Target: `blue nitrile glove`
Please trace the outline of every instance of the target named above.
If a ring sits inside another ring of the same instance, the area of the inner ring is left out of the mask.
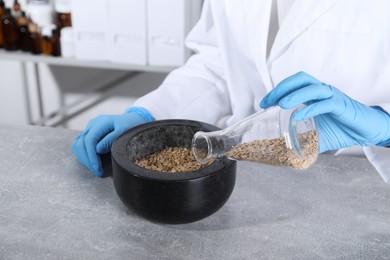
[[[261,108],[266,108],[277,105],[284,109],[291,109],[301,104],[307,104],[294,115],[293,120],[299,121],[314,117],[317,127],[319,135],[319,148],[321,152],[359,145],[364,146],[376,145],[381,146],[388,146],[390,143],[390,115],[381,108],[367,106],[349,97],[336,88],[321,82],[304,72],[300,72],[280,82],[271,92],[264,97],[260,104]]]
[[[104,154],[110,152],[111,147],[116,138],[124,132],[129,129],[140,124],[153,121],[154,117],[145,109],[140,107],[132,107],[123,114],[117,115],[101,115],[90,121],[87,126],[82,132],[74,141],[71,146],[73,153],[82,164],[93,172],[96,176],[101,177],[103,173],[100,159],[98,154]]]

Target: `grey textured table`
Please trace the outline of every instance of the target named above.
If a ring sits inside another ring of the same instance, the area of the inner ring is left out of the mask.
[[[385,184],[365,158],[349,157],[335,157],[331,155],[321,155],[315,166],[308,170],[298,172],[290,169],[275,168],[251,163],[239,163],[235,190],[226,205],[212,216],[194,223],[183,225],[163,225],[152,223],[135,215],[122,204],[115,192],[111,178],[98,178],[79,165],[69,148],[71,142],[79,132],[61,129],[26,126],[12,126],[0,124],[0,259],[300,259],[390,259],[390,185]]]

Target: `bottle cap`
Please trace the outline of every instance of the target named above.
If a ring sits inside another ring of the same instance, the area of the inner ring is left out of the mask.
[[[52,5],[46,4],[48,5],[40,5],[42,4],[37,5],[29,3],[26,9],[26,12],[28,15],[32,20],[33,21],[40,26],[44,26],[50,24],[52,24],[54,21],[53,13],[53,9]]]
[[[26,16],[24,11],[22,11],[21,14],[21,16],[17,17],[17,21],[19,26],[23,26],[28,25],[29,21],[27,17]]]
[[[51,37],[52,35],[53,28],[54,30],[56,27],[56,25],[52,24],[44,26],[41,29],[41,34],[42,36],[46,36]]]
[[[55,11],[58,13],[63,13],[63,14],[67,13],[71,13],[71,7],[70,5],[62,4],[56,4],[55,7]]]
[[[54,4],[54,8],[56,12],[61,13],[71,13],[71,5],[70,0],[55,0]]]
[[[38,32],[38,28],[37,24],[31,23],[28,25],[28,28],[31,33],[35,33]]]

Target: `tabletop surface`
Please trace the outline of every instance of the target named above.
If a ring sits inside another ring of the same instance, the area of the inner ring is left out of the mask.
[[[308,170],[300,171],[245,162],[238,163],[236,186],[229,200],[219,211],[207,218],[193,223],[181,225],[168,225],[152,223],[139,217],[125,207],[116,194],[111,177],[97,178],[77,162],[70,150],[70,144],[79,132],[64,129],[33,126],[16,126],[0,124],[0,259],[390,259],[390,185],[385,184],[368,161],[360,157],[335,156],[331,154],[320,155],[315,165]]]

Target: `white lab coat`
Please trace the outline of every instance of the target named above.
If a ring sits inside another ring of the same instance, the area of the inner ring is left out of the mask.
[[[203,121],[225,127],[242,119],[259,110],[259,103],[264,95],[283,79],[299,71],[305,71],[323,82],[333,85],[353,98],[367,105],[380,105],[390,113],[390,17],[388,13],[390,9],[390,0],[295,0],[281,26],[268,56],[267,53],[267,40],[272,0],[206,0],[200,20],[187,37],[187,46],[196,52],[184,66],[172,72],[159,88],[136,101],[135,106],[146,107],[157,119],[176,118],[185,118]]]

